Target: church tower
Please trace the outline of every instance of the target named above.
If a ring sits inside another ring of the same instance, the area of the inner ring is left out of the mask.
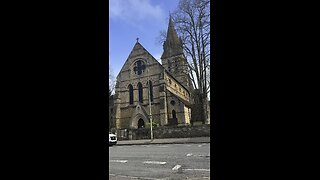
[[[169,22],[166,39],[163,45],[163,49],[164,49],[162,56],[161,55],[162,66],[173,76],[184,86],[189,90],[193,90],[192,86],[191,81],[188,74],[188,63],[184,55],[183,50],[182,42],[175,31],[171,15],[170,14]]]

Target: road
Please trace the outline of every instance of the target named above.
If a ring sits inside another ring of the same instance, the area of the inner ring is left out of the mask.
[[[126,179],[210,179],[210,143],[205,143],[201,144],[179,144],[147,145],[117,146],[109,147],[109,179],[125,180]]]

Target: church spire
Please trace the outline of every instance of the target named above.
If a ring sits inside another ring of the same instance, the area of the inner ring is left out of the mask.
[[[174,28],[174,26],[171,15],[170,14],[168,27],[166,41],[164,42],[163,47],[164,51],[161,57],[161,59],[177,55],[183,54],[182,44]]]

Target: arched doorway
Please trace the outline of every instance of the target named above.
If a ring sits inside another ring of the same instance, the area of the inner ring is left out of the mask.
[[[176,115],[176,111],[174,110],[172,110],[172,123],[173,125],[177,125],[178,123],[178,121]]]
[[[140,128],[144,128],[145,126],[145,124],[142,118],[141,117],[138,121],[138,130]]]
[[[172,110],[172,113],[173,119],[176,119],[176,114],[175,110]]]

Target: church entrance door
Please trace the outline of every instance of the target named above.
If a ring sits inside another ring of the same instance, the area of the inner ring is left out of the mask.
[[[172,123],[173,125],[177,125],[178,124],[178,120],[177,119],[175,110],[172,110],[172,115],[173,119],[172,117]]]
[[[144,123],[143,119],[140,118],[138,121],[138,128],[144,128],[145,127],[145,123]]]

